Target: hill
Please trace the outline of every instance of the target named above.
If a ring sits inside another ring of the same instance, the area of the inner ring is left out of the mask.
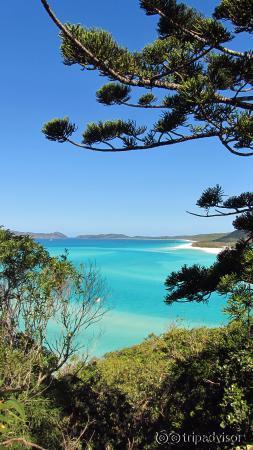
[[[79,235],[75,238],[78,239],[88,239],[86,240],[93,239],[105,240],[116,239],[130,239],[132,238],[128,236],[123,234],[116,234],[110,233],[112,234],[97,234]]]
[[[226,244],[232,245],[238,240],[244,237],[243,232],[235,230],[234,232],[213,233],[181,235],[145,236],[141,235],[131,236],[123,234],[112,233],[104,234],[82,234],[70,239],[93,240],[165,240],[185,240],[194,241],[192,246],[199,247],[221,247],[226,246]],[[54,240],[65,239],[70,238],[64,234],[60,232],[45,233],[27,232],[13,231],[17,235],[28,235],[36,239]]]
[[[216,240],[220,242],[229,243],[233,242],[232,243],[245,237],[245,233],[244,232],[239,230],[236,230],[232,232],[218,239]]]
[[[237,230],[234,231],[226,234],[208,235],[200,235],[196,236],[197,240],[193,244],[194,247],[206,247],[217,248],[229,246],[233,246],[237,241],[245,237],[245,233],[241,231]]]
[[[68,237],[62,233],[58,232],[46,233],[40,233],[28,232],[24,232],[14,231],[15,234],[19,236],[23,236],[27,235],[35,239],[43,239],[48,240],[61,239],[65,239]]]
[[[183,239],[195,241],[203,241],[207,242],[212,241],[219,241],[223,238],[229,234],[227,233],[210,233],[208,234],[202,234],[190,235],[186,235],[174,236],[173,239]]]

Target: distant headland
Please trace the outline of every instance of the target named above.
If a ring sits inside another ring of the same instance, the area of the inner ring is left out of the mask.
[[[58,231],[50,233],[31,232],[27,232],[13,231],[16,235],[28,235],[35,239],[55,240],[66,239],[91,240],[163,240],[187,240],[191,241],[194,247],[223,247],[227,245],[232,245],[239,239],[243,238],[243,233],[236,230],[232,232],[216,233],[205,234],[185,235],[174,235],[152,236],[143,236],[141,235],[131,236],[123,234],[114,233],[102,234],[82,234],[75,237],[70,237]]]

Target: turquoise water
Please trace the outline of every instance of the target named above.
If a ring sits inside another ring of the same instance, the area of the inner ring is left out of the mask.
[[[189,327],[201,325],[214,326],[224,323],[226,318],[222,312],[224,300],[216,294],[213,295],[208,305],[196,304],[176,304],[169,306],[164,303],[164,298],[166,294],[164,283],[166,277],[171,271],[179,269],[183,264],[191,265],[197,263],[204,265],[211,265],[217,256],[194,249],[173,249],[183,241],[147,240],[85,240],[67,239],[69,240],[41,241],[49,251],[51,255],[59,255],[64,253],[64,249],[68,249],[70,259],[77,266],[82,263],[94,261],[101,271],[102,275],[106,278],[110,293],[107,303],[110,309],[99,323],[80,338],[87,342],[91,354],[99,356],[109,351],[138,343],[151,333],[160,333],[166,330],[171,324],[178,323]]]

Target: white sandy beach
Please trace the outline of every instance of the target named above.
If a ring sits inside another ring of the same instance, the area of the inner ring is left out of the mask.
[[[186,243],[178,245],[178,246],[168,248],[171,250],[189,249],[194,250],[199,250],[203,251],[207,253],[215,254],[219,254],[220,252],[224,250],[225,247],[219,247],[215,248],[209,247],[194,247],[192,244],[196,241],[190,241]]]

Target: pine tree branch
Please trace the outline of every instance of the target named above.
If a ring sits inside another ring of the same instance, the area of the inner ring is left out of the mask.
[[[226,142],[220,134],[219,137],[219,138],[221,142],[229,152],[237,156],[243,156],[247,157],[249,156],[253,156],[253,152],[249,152],[245,153],[246,152],[240,152],[235,150]]]
[[[156,148],[161,147],[167,146],[199,139],[218,136],[217,131],[208,131],[210,132],[189,135],[181,137],[177,139],[173,139],[168,141],[158,142],[148,145],[142,145],[130,147],[122,148],[103,148],[95,147],[83,144],[80,144],[68,138],[67,137],[66,141],[77,147],[88,150],[93,151],[106,153],[111,152],[115,153],[116,152],[125,152],[139,150],[148,150]]]
[[[178,90],[181,84],[164,81],[160,81],[153,78],[149,79],[133,79],[129,76],[125,76],[117,72],[95,56],[95,55],[73,36],[70,32],[59,20],[54,13],[46,0],[41,0],[42,5],[52,20],[56,25],[72,42],[75,45],[89,57],[90,57],[96,67],[102,71],[106,74],[121,82],[121,83],[138,87],[153,87],[166,89],[173,90]],[[224,97],[217,94],[216,96],[217,102],[228,104],[235,105],[244,109],[253,110],[253,106],[249,103],[237,101],[234,99]],[[204,40],[207,45],[209,43]],[[202,40],[204,38],[199,38]]]
[[[241,108],[247,110],[253,111],[253,104],[242,101],[243,100],[249,100],[253,99],[251,96],[245,97],[237,97],[231,98],[222,96],[218,94],[215,94],[215,98],[211,100],[210,99],[210,103],[220,103],[227,104]],[[162,105],[145,105],[135,104],[124,102],[120,102],[119,104],[127,106],[136,108],[157,109],[162,109],[171,108],[170,106]],[[208,100],[207,103],[209,103]]]
[[[213,101],[215,103],[222,103],[227,104],[241,108],[247,110],[253,111],[253,104],[242,101],[243,97],[237,98],[239,97],[230,98],[222,96],[216,93],[215,98]]]
[[[250,88],[247,88],[243,89],[245,88],[240,89],[240,92],[249,92],[253,90],[253,87],[248,87]],[[232,89],[230,90],[235,91],[235,88],[233,87],[230,88]]]
[[[203,218],[210,217],[219,217],[228,216],[245,213],[246,212],[251,212],[252,210],[252,208],[248,207],[249,208],[242,209],[238,211],[235,210],[235,211],[225,213],[217,210],[217,214],[202,214],[194,213],[189,211],[185,211],[189,214],[198,217],[205,217]]]
[[[121,102],[118,104],[124,105],[130,107],[136,108],[153,109],[160,109],[171,108],[165,105],[148,105],[134,104],[126,102]]]
[[[181,30],[185,33],[206,45],[210,45],[210,42],[209,42],[204,38],[200,36],[195,32],[179,25],[177,22],[173,21],[174,26],[175,25]],[[245,56],[245,54],[225,47],[218,44],[214,45],[212,44],[214,49],[215,48],[226,54],[233,55],[231,56],[241,57]],[[157,8],[153,9],[162,17],[170,21],[170,19],[167,15]]]
[[[238,97],[235,97],[236,102],[237,101],[241,101],[244,100],[242,101],[248,100],[246,101],[251,101],[253,100],[253,96],[242,96]],[[243,91],[243,89],[239,92],[245,92],[247,91]]]
[[[155,75],[152,78],[152,80],[156,80],[162,78],[162,77],[171,75],[177,71],[178,71],[196,62],[202,58],[210,52],[213,48],[213,46],[208,47],[210,48],[204,50],[199,54],[194,57],[186,63],[183,63],[177,67],[176,67],[173,69],[166,71],[163,73]]]
[[[214,127],[217,131],[217,135],[220,141],[227,150],[231,153],[237,156],[243,156],[247,157],[249,156],[253,156],[253,152],[241,152],[236,150],[229,145],[230,142],[235,142],[234,138],[230,139],[232,140],[224,139],[223,134],[233,131],[230,127],[230,129],[223,129],[222,124],[218,124],[205,114],[205,109],[204,111],[201,105],[200,107],[201,111],[206,121]]]
[[[130,85],[138,87],[153,87],[166,89],[171,90],[176,90],[176,91],[180,88],[180,84],[156,80],[154,76],[150,79],[143,79],[141,78],[137,80],[131,77],[123,75],[117,72],[98,58],[87,48],[71,34],[71,33],[59,20],[54,13],[46,0],[41,0],[42,5],[52,20],[61,31],[65,35],[71,40],[71,42],[75,45],[89,57],[90,57],[95,66],[106,74],[119,81],[123,84]],[[228,104],[235,105],[244,109],[253,110],[253,106],[249,103],[244,102],[224,97],[217,94],[216,97],[216,102]],[[210,45],[205,39],[200,37],[196,35],[203,43]],[[186,32],[193,33],[183,28],[181,29]],[[166,17],[160,10],[156,11]],[[237,56],[244,56],[240,52]]]
[[[46,0],[40,0],[44,8],[49,16],[55,24],[62,32],[66,37],[86,55],[91,59],[94,66],[103,72],[107,75],[121,82],[121,83],[138,87],[152,87],[163,88],[171,90],[177,90],[180,86],[179,84],[175,83],[155,81],[154,82],[150,79],[143,79],[141,78],[137,80],[131,77],[123,75],[117,72],[112,68],[106,64],[94,54],[72,35],[70,31],[61,23],[54,13]]]

